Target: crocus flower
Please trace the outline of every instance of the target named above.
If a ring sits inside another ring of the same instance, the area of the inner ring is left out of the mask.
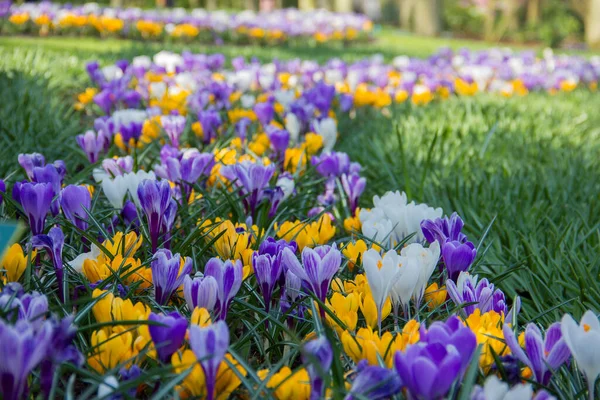
[[[64,173],[57,168],[54,164],[48,164],[42,167],[34,167],[33,172],[33,181],[37,183],[45,183],[49,184],[52,188],[53,192],[52,194],[53,198],[59,195],[62,183],[64,177]],[[57,215],[59,212],[59,203],[57,198],[52,201],[50,210],[52,211],[53,215]]]
[[[335,144],[337,140],[337,124],[334,119],[330,118],[325,118],[321,120],[312,122],[316,133],[320,135],[323,139],[323,151],[328,152],[332,151]]]
[[[219,113],[215,110],[209,109],[210,110],[200,111],[198,115],[198,119],[202,127],[202,138],[204,143],[207,144],[211,142],[217,135],[217,130],[221,125],[222,121]]]
[[[525,332],[525,352],[521,347],[513,331],[509,325],[504,325],[503,330],[504,338],[513,355],[530,368],[537,382],[543,385],[548,385],[553,371],[557,369],[570,358],[571,354],[567,345],[562,336],[560,323],[554,323],[548,328],[545,339],[538,328],[535,324],[531,323],[527,325]]]
[[[264,197],[263,191],[268,184],[275,171],[275,165],[264,165],[246,160],[232,165],[221,167],[221,174],[227,179],[233,182],[238,188],[242,196],[244,196],[243,201],[247,211],[254,213],[256,207]]]
[[[292,309],[295,303],[298,303],[304,296],[301,289],[303,281],[290,271],[289,270],[285,272],[285,280],[283,289],[283,293],[280,300],[280,310],[282,314],[291,313],[288,317],[288,326],[293,327],[294,323],[294,315],[301,319],[304,317],[305,306],[298,304]]]
[[[67,218],[79,229],[83,231],[87,230],[88,224],[88,212],[91,207],[91,195],[88,189],[83,186],[73,185],[69,185],[62,190],[60,199],[61,207],[66,218]]]
[[[324,177],[338,177],[348,172],[350,165],[350,160],[348,154],[341,152],[332,152],[328,153],[324,153],[320,156],[312,156],[311,162],[316,168],[317,172]]]
[[[288,147],[290,139],[290,135],[288,131],[281,129],[275,127],[271,125],[266,127],[266,132],[270,142],[272,148],[279,157],[282,157]]]
[[[288,248],[283,249],[282,260],[290,271],[308,285],[313,293],[320,301],[325,302],[327,293],[333,276],[338,272],[341,264],[341,254],[335,245],[329,246],[319,246],[312,249],[309,247],[305,247],[302,253],[302,265],[298,260],[293,252]],[[324,318],[324,309],[321,308],[321,313]]]
[[[143,110],[131,109],[117,110],[111,116],[115,126],[115,130],[120,133],[126,146],[132,138],[136,142],[141,135],[144,122],[148,116],[147,112]]]
[[[422,300],[426,286],[438,262],[440,255],[440,247],[438,243],[433,243],[427,248],[417,243],[412,243],[402,249],[400,254],[404,257],[411,258],[419,265],[419,277],[416,282],[415,288],[413,294],[416,309],[418,309]]]
[[[0,179],[0,193],[1,191],[2,195],[0,195],[0,205],[2,205],[4,198],[3,196],[6,192],[6,185],[4,180],[2,179]]]
[[[430,325],[428,329],[424,322],[419,327],[419,339],[421,343],[426,343],[431,344],[438,343],[444,345],[453,345],[458,351],[461,358],[461,374],[465,372],[472,358],[477,346],[477,340],[475,335],[471,329],[463,324],[461,320],[455,316],[451,316],[446,322],[436,321]]]
[[[316,339],[309,341],[303,346],[302,353],[302,361],[306,367],[311,383],[311,390],[310,399],[313,400],[321,399],[324,395],[325,383],[325,378],[329,373],[333,359],[333,351],[329,342],[325,336],[321,336]]]
[[[172,355],[180,348],[184,341],[187,329],[187,320],[176,311],[167,315],[150,313],[147,320],[157,323],[148,326],[149,333],[155,346],[156,352],[160,361],[166,363],[170,361]]]
[[[54,317],[49,320],[52,327],[52,333],[48,348],[48,352],[41,364],[40,379],[41,388],[44,395],[49,397],[56,368],[62,364],[68,362],[76,366],[81,367],[84,361],[84,357],[75,345],[74,340],[77,333],[77,329],[73,324],[74,316],[68,316],[60,320]]]
[[[46,249],[50,253],[53,263],[58,285],[58,296],[61,301],[65,300],[63,285],[63,275],[64,273],[63,268],[62,253],[64,245],[64,235],[60,227],[52,227],[47,235],[36,235],[32,241],[32,245],[39,248],[41,247]]]
[[[577,364],[586,377],[588,383],[589,393],[589,399],[594,399],[595,382],[600,372],[600,321],[593,311],[589,310],[584,313],[579,325],[569,314],[564,315],[561,322],[561,329],[562,335]]]
[[[100,133],[96,134],[93,130],[89,130],[82,134],[78,135],[76,138],[78,144],[87,156],[90,163],[93,164],[97,162],[99,154],[103,149],[105,139]]]
[[[355,400],[367,398],[371,400],[387,399],[393,396],[399,392],[402,385],[398,375],[395,371],[383,367],[372,365],[368,365],[367,360],[363,360],[357,365],[356,372],[356,376],[352,382],[352,386],[345,400]]]
[[[266,127],[273,119],[275,110],[274,109],[274,101],[268,101],[264,102],[255,104],[253,110],[261,124]]]
[[[33,171],[34,167],[43,167],[46,163],[45,158],[42,154],[38,153],[33,153],[29,154],[18,154],[18,161],[21,167],[24,169],[29,180],[33,180]]]
[[[493,310],[499,313],[507,314],[507,307],[504,294],[500,289],[496,289],[495,286],[486,279],[479,280],[477,275],[471,275],[467,272],[461,272],[458,277],[456,284],[450,279],[446,281],[446,285],[449,297],[458,306],[466,305],[462,309],[467,316],[471,314],[478,308],[484,313]]]
[[[280,278],[283,268],[281,260],[281,253],[273,255],[269,254],[261,254],[254,252],[252,259],[252,263],[259,290],[263,297],[266,311],[268,314],[271,304],[271,297],[274,289]]]
[[[155,299],[159,305],[166,305],[172,295],[183,283],[184,279],[192,270],[192,262],[191,258],[187,257],[183,260],[179,254],[172,254],[170,250],[160,249],[154,255],[151,262],[152,278],[155,294]]]
[[[421,222],[421,228],[425,239],[430,243],[432,243],[437,240],[442,245],[448,241],[457,241],[461,243],[466,242],[467,238],[461,231],[464,225],[464,223],[457,213],[453,213],[450,218],[446,217],[433,220],[426,219]]]
[[[477,251],[471,242],[460,243],[459,241],[448,241],[442,245],[442,258],[447,271],[448,279],[455,281],[457,280],[460,273],[468,270],[477,255]]]
[[[417,343],[409,346],[405,352],[397,351],[394,357],[394,365],[403,385],[414,399],[421,400],[441,398],[446,395],[455,380],[460,376],[461,368],[461,355],[454,345],[450,344],[434,343],[430,344],[422,343]]]
[[[175,202],[171,197],[171,189],[169,183],[165,181],[144,180],[138,185],[137,192],[140,204],[146,216],[147,223],[152,245],[152,250],[156,251],[160,235],[163,234],[163,220],[170,202]]]
[[[210,276],[196,277],[192,279],[190,276],[186,275],[184,279],[184,297],[190,311],[192,311],[197,307],[206,309],[209,311],[213,311],[216,303],[219,289],[218,284],[214,277]]]
[[[54,191],[51,185],[47,183],[31,183],[27,182],[20,185],[19,196],[19,200],[24,210],[28,217],[32,235],[38,235],[43,233],[46,217],[50,209],[53,197]]]
[[[526,383],[518,384],[509,389],[508,383],[503,382],[495,375],[490,375],[486,380],[483,387],[476,385],[471,395],[471,400],[532,400],[530,399],[538,400],[538,397],[533,397],[533,389],[531,384]]]
[[[189,343],[192,350],[199,362],[204,373],[206,389],[207,394],[205,399],[212,400],[215,398],[215,386],[219,367],[224,358],[228,348],[230,339],[228,327],[224,321],[219,321],[206,327],[202,328],[198,325],[192,324],[190,328],[190,336]]]
[[[4,400],[19,400],[27,397],[27,384],[28,378],[31,373],[47,355],[48,348],[51,343],[52,327],[49,321],[44,323],[40,329],[34,329],[29,322],[21,320],[16,322],[14,326],[9,325],[4,321],[0,319],[0,377],[0,394]]]
[[[211,258],[206,265],[204,273],[206,277],[211,276],[216,280],[218,287],[217,301],[215,305],[215,311],[218,319],[225,320],[231,302],[241,287],[243,276],[243,267],[240,260],[228,260],[224,262],[217,258]]]
[[[375,249],[371,249],[363,253],[362,261],[365,272],[377,310],[377,319],[379,330],[381,331],[382,308],[389,297],[393,287],[401,278],[406,269],[403,262],[398,254],[395,250],[391,250],[385,253],[383,257]]]
[[[176,115],[172,115],[168,116],[161,116],[161,123],[165,132],[169,138],[173,147],[179,147],[179,140],[185,128],[186,122],[186,118],[182,116]]]
[[[348,175],[344,173],[341,178],[342,186],[348,198],[349,204],[349,210],[353,216],[358,205],[358,200],[364,191],[366,184],[366,178],[361,177],[356,173]]]

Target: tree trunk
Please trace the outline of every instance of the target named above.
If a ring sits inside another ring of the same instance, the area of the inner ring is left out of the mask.
[[[217,0],[206,0],[206,8],[209,10],[216,10],[217,8]]]
[[[517,30],[519,26],[518,22],[517,13],[519,6],[518,0],[504,0],[504,22],[507,32],[513,32]]]
[[[314,1],[312,0],[299,0],[298,5],[299,9],[304,10],[311,10],[315,8],[314,5]]]
[[[317,0],[317,7],[321,9],[325,9],[330,10],[331,8],[331,7],[328,0]]]
[[[585,39],[588,46],[592,47],[596,47],[600,46],[600,0],[589,0],[587,6],[587,13],[584,19],[585,31]]]
[[[363,4],[364,12],[369,18],[375,21],[376,21],[380,20],[381,16],[381,5],[380,0],[364,0]]]
[[[418,0],[414,9],[414,31],[419,34],[429,36],[435,36],[439,34],[441,29],[438,0]]]
[[[412,31],[412,24],[411,22],[415,8],[416,3],[415,0],[399,0],[400,25],[401,29],[408,31]]]
[[[244,0],[244,9],[254,11],[256,10],[255,3],[255,1],[253,0]]]
[[[111,0],[110,2],[110,6],[114,8],[119,8],[123,7],[123,0]]]
[[[540,6],[541,0],[528,0],[527,7],[527,23],[531,25],[537,24],[539,22],[541,5]]]
[[[492,41],[490,40],[495,40],[495,31],[496,9],[496,0],[488,0],[487,6],[485,10],[484,23],[484,36],[485,40]]]
[[[347,13],[352,12],[352,1],[350,0],[335,0],[335,10],[336,12],[340,12]]]

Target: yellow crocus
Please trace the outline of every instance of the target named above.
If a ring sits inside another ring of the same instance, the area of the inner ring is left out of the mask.
[[[433,310],[437,308],[443,304],[446,300],[447,292],[445,286],[439,287],[437,283],[434,282],[426,288],[425,292],[425,296],[424,298],[429,310]]]
[[[288,366],[283,366],[279,371],[275,373],[270,377],[266,387],[272,390],[273,397],[278,400],[309,400],[311,389],[310,384],[310,380],[306,369],[302,368],[294,372]],[[267,369],[258,371],[259,378],[263,380],[267,379],[269,372]]]
[[[357,293],[352,293],[345,295],[338,292],[334,292],[330,299],[327,300],[327,308],[332,311],[335,316],[344,324],[341,326],[326,312],[326,318],[329,324],[341,335],[343,330],[354,331],[356,328],[358,320],[359,299]]]
[[[99,289],[95,289],[92,295],[93,299],[103,296],[92,308],[92,312],[97,322],[104,323],[114,321],[134,321],[147,319],[151,309],[142,302],[136,302],[135,304],[129,299],[124,300],[119,297],[115,297],[113,293],[108,293],[104,290]]]
[[[362,257],[363,253],[367,250],[367,246],[365,242],[361,239],[360,239],[353,243],[348,243],[342,252],[344,256],[348,259],[348,266],[351,272],[353,271],[356,264],[362,261]]]
[[[370,328],[360,328],[354,336],[346,330],[341,334],[341,340],[343,348],[347,355],[357,363],[364,359],[371,365],[378,365],[380,359],[385,361],[386,365],[391,362],[392,356],[390,349],[394,338],[391,332],[385,332],[381,337]]]
[[[211,317],[209,311],[205,308],[196,307],[192,313],[190,320],[190,323],[193,324],[203,327],[209,326],[211,323]]]
[[[91,354],[88,358],[88,365],[100,374],[119,366],[125,366],[130,364],[135,354],[133,347],[133,336],[130,331],[124,330],[120,327],[115,327],[114,332],[109,333],[105,330],[93,331],[91,338]]]
[[[480,366],[487,371],[495,362],[491,349],[499,356],[504,356],[510,353],[510,349],[505,345],[503,333],[502,329],[504,324],[504,315],[491,310],[482,314],[480,309],[476,309],[465,321],[466,325],[475,333],[477,339],[477,343],[483,345],[482,351],[480,357]]]
[[[322,214],[319,220],[308,223],[304,223],[299,221],[294,222],[288,221],[284,222],[281,226],[277,228],[277,236],[286,240],[289,241],[295,240],[298,245],[299,250],[302,251],[306,246],[311,247],[327,244],[333,237],[335,235],[336,229],[332,222],[331,217],[327,214]]]
[[[15,243],[5,252],[2,261],[1,266],[4,271],[1,275],[5,275],[7,282],[18,282],[25,271],[27,266],[29,257],[33,260],[36,256],[37,252],[33,250],[30,255],[24,253],[23,248],[17,243]]]
[[[176,374],[187,374],[180,386],[177,387],[179,394],[182,398],[206,398],[206,394],[205,377],[202,368],[192,350],[186,350],[180,353],[178,352],[173,355],[171,361]],[[217,400],[226,400],[241,383],[241,381],[238,376],[229,366],[227,361],[232,364],[237,370],[240,375],[245,376],[247,372],[229,353],[225,355],[226,359],[220,365],[217,373],[215,389]]]

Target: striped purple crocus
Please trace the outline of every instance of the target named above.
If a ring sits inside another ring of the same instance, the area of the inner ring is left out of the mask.
[[[335,245],[329,246],[319,246],[314,249],[305,246],[301,256],[302,260],[302,265],[298,260],[293,252],[288,248],[283,249],[282,260],[290,271],[306,283],[317,299],[324,303],[332,278],[339,270],[341,263],[341,254]],[[321,314],[324,318],[324,310],[321,306]]]
[[[228,260],[224,262],[217,258],[211,258],[206,265],[204,273],[206,277],[212,277],[216,280],[218,288],[217,295],[217,300],[215,306],[215,313],[218,320],[225,320],[232,300],[241,287],[243,276],[243,267],[240,260]]]
[[[532,323],[528,324],[525,331],[525,350],[521,347],[513,331],[509,325],[505,324],[503,328],[504,339],[511,352],[517,359],[530,368],[536,381],[542,385],[546,386],[549,382],[553,372],[570,359],[571,353],[561,333],[561,324],[558,322],[551,325],[548,329],[544,338],[538,327]]]
[[[49,321],[43,323],[39,329],[35,329],[31,323],[20,319],[13,327],[0,318],[0,396],[5,400],[19,400],[27,397],[28,385],[27,387],[28,377],[46,356],[51,343],[52,327]]]
[[[152,279],[154,286],[155,299],[158,304],[165,306],[173,294],[183,283],[185,277],[191,273],[192,269],[192,259],[186,256],[183,260],[183,266],[180,254],[173,254],[170,250],[160,249],[154,255],[151,262]]]
[[[18,199],[25,213],[28,217],[32,235],[38,235],[43,233],[47,214],[50,210],[54,193],[52,185],[45,183],[34,183],[26,182],[19,185],[18,194]]]
[[[45,248],[50,254],[53,264],[58,286],[58,297],[63,303],[65,300],[65,295],[63,286],[64,280],[64,274],[62,257],[62,253],[64,245],[64,235],[60,227],[52,227],[47,235],[42,234],[34,236],[32,240],[32,246],[39,248]]]
[[[306,368],[310,379],[311,387],[310,399],[315,400],[322,399],[324,394],[325,385],[333,359],[333,351],[331,345],[325,336],[319,336],[319,337],[306,343],[303,347],[302,352],[302,361]]]
[[[164,130],[170,141],[172,146],[178,148],[179,146],[179,140],[185,128],[186,124],[186,118],[182,116],[178,115],[171,115],[167,116],[161,116],[161,123]]]
[[[86,155],[88,160],[91,164],[95,164],[99,158],[99,154],[103,149],[105,141],[104,136],[100,132],[96,134],[93,130],[89,130],[84,133],[76,136],[76,140],[78,144]]]
[[[275,165],[265,165],[246,160],[239,163],[232,165],[221,167],[221,173],[225,178],[234,183],[243,197],[243,202],[247,212],[254,214],[256,207],[265,197],[265,193],[264,189],[266,188],[275,171]]]
[[[152,249],[153,252],[157,250],[160,236],[164,234],[165,226],[164,222],[165,214],[169,207],[174,207],[169,203],[175,203],[171,196],[171,189],[169,184],[166,180],[160,181],[146,179],[141,182],[137,188],[137,192],[140,204],[146,216],[149,234],[151,239]]]
[[[52,195],[54,199],[51,203],[51,207],[50,209],[53,215],[58,215],[60,208],[57,196],[61,193],[60,192],[64,177],[64,172],[59,169],[60,165],[58,167],[54,164],[48,164],[42,167],[34,167],[33,172],[33,181],[37,183],[46,183],[51,185],[53,191]]]
[[[18,154],[18,161],[21,167],[24,169],[29,180],[33,180],[33,167],[43,167],[46,163],[45,158],[42,154],[38,153],[31,153],[29,154]]]
[[[68,185],[61,191],[60,201],[61,207],[66,218],[70,220],[77,228],[83,231],[87,230],[88,226],[88,212],[91,207],[91,195],[89,191],[86,187],[77,185]]]
[[[150,313],[148,320],[154,322],[148,326],[149,333],[155,347],[157,355],[160,361],[164,363],[168,363],[175,352],[180,348],[183,343],[187,329],[187,320],[176,311],[167,315]]]
[[[358,201],[360,197],[364,191],[366,186],[366,178],[362,177],[357,173],[352,173],[350,174],[343,174],[341,178],[342,187],[348,198],[349,210],[353,216],[358,205]]]
[[[191,278],[190,276],[186,276],[183,283],[184,287],[183,291],[185,300],[191,313],[197,307],[206,309],[210,312],[214,310],[217,301],[218,291],[219,289],[218,284],[215,278],[211,276],[206,276]]]
[[[230,340],[229,329],[224,321],[219,321],[204,328],[197,325],[192,324],[190,328],[189,339],[189,343],[191,348],[202,368],[205,378],[206,392],[207,390],[206,400],[213,400],[215,397],[215,389],[218,369],[224,359],[228,349]]]

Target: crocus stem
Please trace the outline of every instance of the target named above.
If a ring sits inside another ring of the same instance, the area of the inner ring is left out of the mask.
[[[589,400],[594,400],[595,388],[595,381],[591,379],[588,376],[587,382],[588,380],[589,396]]]
[[[393,311],[394,327],[394,331],[398,331],[399,330],[398,319],[398,304],[395,302],[393,302]]]

